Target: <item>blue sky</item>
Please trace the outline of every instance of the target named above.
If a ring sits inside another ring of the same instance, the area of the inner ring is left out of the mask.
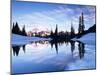
[[[87,29],[95,23],[95,6],[78,5],[64,4],[47,3],[31,2],[27,2],[13,1],[12,6],[12,22],[16,22],[16,20],[22,29],[23,25],[27,26],[26,27],[26,31],[29,31],[35,28],[38,28],[40,30],[49,30],[53,29],[54,30],[56,26],[57,23],[58,27],[58,30],[61,31],[61,30],[65,31],[67,31],[65,30],[70,31],[71,23],[72,22],[76,32],[77,32],[79,23],[79,17],[83,11],[84,15],[85,25],[86,28],[84,29]]]

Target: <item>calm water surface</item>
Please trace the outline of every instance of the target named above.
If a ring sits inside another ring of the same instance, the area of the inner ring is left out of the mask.
[[[56,42],[52,41],[39,41],[35,42],[32,42],[28,44],[24,45],[12,45],[12,72],[13,74],[22,73],[30,73],[45,72],[62,71],[74,70],[91,69],[95,69],[95,45],[93,45],[83,44],[82,42],[68,41],[54,41]]]

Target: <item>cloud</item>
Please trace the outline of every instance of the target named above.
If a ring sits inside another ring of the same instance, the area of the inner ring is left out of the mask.
[[[58,7],[53,9],[43,10],[40,12],[35,11],[31,12],[27,12],[27,14],[17,15],[18,16],[14,15],[13,16],[13,21],[18,21],[19,24],[20,22],[20,26],[23,26],[25,24],[27,28],[27,32],[28,31],[34,28],[35,27],[39,27],[37,28],[43,29],[43,30],[48,28],[50,31],[51,27],[54,31],[55,28],[55,25],[58,24],[59,30],[70,30],[70,24],[72,20],[73,23],[75,28],[77,29],[78,27],[78,23],[79,17],[81,14],[81,12],[83,12],[85,17],[85,22],[87,23],[94,24],[95,16],[95,8],[90,6],[85,6],[81,7],[71,8],[67,6],[68,7],[62,6],[58,6]],[[66,27],[66,28],[64,27],[65,25]]]

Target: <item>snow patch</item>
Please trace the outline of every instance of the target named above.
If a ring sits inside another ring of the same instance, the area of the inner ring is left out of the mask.
[[[85,35],[78,39],[76,38],[71,39],[74,41],[80,41],[86,44],[87,44],[95,45],[96,37],[96,33],[89,33]]]

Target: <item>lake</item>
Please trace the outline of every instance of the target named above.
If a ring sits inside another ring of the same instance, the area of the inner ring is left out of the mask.
[[[95,55],[96,55],[95,45],[89,44],[85,44],[81,42],[77,41],[78,42],[74,41],[36,41],[34,42],[30,42],[29,44],[17,45],[12,45],[12,74],[28,73],[32,73],[47,72],[54,72],[63,71],[78,70],[95,69],[96,67]]]

